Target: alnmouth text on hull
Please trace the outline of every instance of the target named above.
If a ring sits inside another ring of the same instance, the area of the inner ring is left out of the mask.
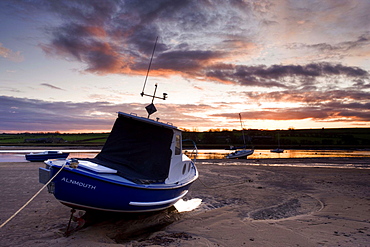
[[[74,184],[78,186],[86,188],[95,190],[96,188],[97,187],[89,184],[88,184],[78,181],[70,179],[64,177],[60,180],[65,182],[67,183]]]

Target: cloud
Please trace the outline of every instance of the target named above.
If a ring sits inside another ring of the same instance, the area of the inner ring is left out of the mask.
[[[119,106],[118,107],[107,102],[85,103],[59,102],[51,102],[39,100],[2,96],[0,96],[0,103],[1,105],[0,112],[1,132],[12,131],[57,131],[86,130],[104,129],[109,130],[114,118],[111,114],[116,112],[118,110]],[[98,115],[103,111],[104,115]],[[128,108],[123,106],[122,109]]]
[[[367,102],[370,97],[370,92],[358,90],[342,89],[344,90],[331,90],[313,91],[295,90],[291,90],[268,92],[255,91],[247,92],[237,92],[237,94],[242,94],[246,99],[246,101],[255,102],[278,102],[299,103],[312,104],[324,102],[331,102],[335,101],[346,102]],[[231,97],[233,96],[236,92],[232,92]]]
[[[88,67],[86,71],[104,74],[109,73],[115,73],[120,71],[124,72],[124,68],[128,63],[128,57],[120,56],[118,52],[120,50],[112,43],[103,41],[106,32],[98,27],[83,26],[75,24],[77,25],[68,25],[58,28],[54,33],[54,37],[51,44],[42,44],[40,45],[46,53],[59,55],[68,56],[78,61],[86,63]]]
[[[92,131],[101,130],[108,131],[111,129],[118,112],[135,113],[142,117],[147,115],[144,107],[148,104],[129,103],[127,104],[115,104],[103,101],[97,102],[84,102],[80,103],[68,102],[52,102],[41,100],[3,96],[0,96],[0,117],[1,127],[0,132],[14,131],[43,132],[48,132],[59,131],[63,132],[80,131]],[[210,121],[190,115],[195,109],[199,112],[205,112],[213,107],[205,105],[183,105],[180,112],[178,105],[164,104],[159,104],[155,106],[161,113],[161,121],[170,122],[181,127],[190,122],[196,126],[203,124],[214,125]],[[151,118],[156,118],[156,113]]]
[[[4,44],[0,43],[0,57],[2,57],[11,61],[16,62],[21,62],[25,59],[24,58],[20,51],[15,52],[10,49],[3,47],[3,45]]]
[[[339,108],[333,108],[328,106],[324,107],[315,106],[315,107],[304,106],[297,108],[288,108],[282,109],[278,108],[272,109],[266,109],[254,111],[245,111],[241,112],[243,119],[248,120],[270,120],[279,121],[298,120],[311,119],[317,122],[323,121],[328,122],[356,122],[354,121],[362,122],[366,122],[370,121],[370,111],[365,107],[369,107],[369,104],[359,104],[356,106],[348,104],[347,105],[343,105]],[[213,114],[212,117],[222,117],[226,118],[233,119],[237,118],[235,113],[227,113],[223,114]]]
[[[257,119],[262,120],[296,120],[311,119],[315,121],[338,122],[357,122],[366,122],[370,121],[370,104],[368,99],[370,98],[370,91],[345,90],[309,91],[289,90],[277,92],[262,92],[258,91],[250,92],[242,92],[246,102],[258,103],[261,105],[271,102],[276,103],[276,108],[266,107],[259,107],[259,110],[255,110],[243,111],[243,118],[253,120]],[[215,114],[212,116],[236,119],[236,113],[227,113],[225,114]],[[279,106],[279,103],[287,103],[294,106]]]
[[[43,83],[41,84],[40,85],[51,88],[52,89],[61,90],[65,90],[61,88],[50,84],[48,83]]]
[[[197,76],[204,76],[200,72],[201,69],[211,61],[215,59],[219,59],[222,57],[222,53],[220,52],[188,50],[189,51],[178,51],[166,52],[161,54],[156,58],[156,62],[153,66],[153,69],[161,70],[170,71],[176,72],[178,74],[182,74],[187,77],[199,75]]]
[[[76,103],[70,102],[56,102],[4,96],[0,96],[0,112],[1,132],[19,131],[38,132],[50,132],[57,131],[66,132],[77,131],[84,132],[100,130],[109,132],[116,117],[116,112],[120,111],[129,113],[133,112],[141,116],[147,115],[144,107],[148,104],[129,103],[125,104],[115,104],[105,101]],[[325,92],[294,94],[283,92],[279,94],[275,92],[260,94],[244,94],[249,97],[254,97],[253,102],[260,100],[266,102],[270,100],[277,103],[291,102],[298,102],[295,107],[281,107],[277,104],[275,108],[269,107],[259,107],[241,111],[244,120],[262,120],[285,121],[310,119],[316,122],[370,122],[370,104],[368,100],[370,92],[362,92],[330,91]],[[170,104],[155,104],[160,114],[153,114],[151,118],[161,117],[160,121],[169,122],[176,126],[190,129],[197,128],[207,129],[219,127],[224,119],[238,119],[238,113],[209,113],[213,112],[228,112],[230,103],[221,103],[217,105],[199,104],[184,104],[180,105]]]
[[[346,57],[364,57],[370,54],[369,44],[370,45],[370,32],[365,32],[358,37],[354,40],[345,41],[336,43],[318,43],[314,44],[296,43],[292,43],[285,45],[286,48],[292,50],[297,50],[308,49],[310,52],[315,51],[315,55],[316,53],[320,54],[320,59],[336,59]],[[318,57],[315,58],[317,61]]]
[[[226,54],[233,55],[245,45],[251,45],[250,38],[258,31],[249,27],[255,22],[252,17],[253,7],[259,8],[243,1],[187,1],[173,0],[143,1],[137,2],[128,0],[119,2],[115,1],[91,1],[85,2],[65,1],[49,2],[42,7],[48,11],[57,14],[61,19],[61,25],[49,28],[50,42],[39,45],[48,55],[54,55],[76,60],[86,64],[86,71],[101,74],[113,73],[132,74],[141,74],[145,73],[156,37],[160,37],[157,45],[153,70],[165,71],[169,73],[178,73],[183,74],[183,70],[188,72],[188,76],[196,70],[203,67],[207,64],[224,58]]]
[[[350,79],[359,79],[357,78],[369,79],[369,74],[367,71],[357,67],[326,63],[322,62],[323,63],[313,63],[305,65],[276,65],[268,66],[264,65],[252,66],[224,64],[219,64],[218,66],[208,67],[207,70],[206,75],[209,80],[213,80],[225,83],[233,83],[245,86],[273,87],[294,89],[295,88],[301,86],[301,87],[313,84],[320,78],[325,78],[326,80],[330,80],[330,78],[339,76]]]
[[[76,60],[85,64],[87,72],[102,74],[111,73],[133,75],[142,75],[146,73],[155,40],[159,35],[151,75],[164,76],[175,74],[192,79],[203,79],[222,83],[269,88],[314,87],[319,78],[329,81],[333,81],[340,77],[353,80],[357,78],[368,79],[368,72],[358,67],[343,65],[339,63],[313,62],[304,64],[266,65],[241,65],[238,59],[245,59],[261,49],[257,43],[261,28],[268,22],[276,22],[279,27],[282,20],[272,15],[280,6],[267,1],[184,1],[180,0],[136,1],[125,0],[121,1],[90,1],[84,2],[68,1],[52,1],[39,0],[35,2],[23,2],[26,6],[30,4],[39,5],[41,9],[59,16],[61,24],[49,28],[50,41],[39,45],[48,54]],[[327,43],[308,44],[292,43],[286,47],[290,49],[314,49],[328,56],[335,52],[367,47],[369,43],[369,33],[364,32],[356,39],[335,44]],[[328,9],[333,10],[333,16],[337,16],[343,9],[341,5],[330,3],[317,6],[296,3],[292,4],[288,19],[299,22],[302,17],[310,19],[313,11],[319,12],[321,18],[328,18]],[[358,13],[351,11],[351,15]]]

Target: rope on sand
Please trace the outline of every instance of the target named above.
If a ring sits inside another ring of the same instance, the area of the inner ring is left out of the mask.
[[[35,198],[38,194],[40,194],[43,189],[47,187],[52,180],[60,173],[65,166],[66,166],[67,162],[65,162],[58,172],[38,191],[34,196],[30,199],[17,211],[8,219],[2,224],[1,223],[0,229],[4,226],[10,221],[20,212]]]

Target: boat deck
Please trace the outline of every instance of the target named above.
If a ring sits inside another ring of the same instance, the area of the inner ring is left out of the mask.
[[[102,179],[108,182],[119,184],[126,186],[136,187],[148,189],[171,189],[183,186],[194,181],[194,176],[187,177],[180,181],[171,184],[161,183],[139,184],[125,178],[116,174],[117,172],[116,170],[88,161],[80,161],[79,159],[79,164],[77,168],[73,168],[67,165],[63,168],[67,171],[73,172],[77,172],[82,175],[87,176],[98,179]],[[49,160],[44,162],[47,166],[47,170],[51,166],[58,168],[63,166],[65,162],[68,162],[68,160]],[[197,173],[195,167],[193,167],[194,173]]]

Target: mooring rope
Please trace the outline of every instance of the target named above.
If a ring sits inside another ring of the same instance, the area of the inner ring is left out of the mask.
[[[41,192],[44,188],[48,186],[51,181],[60,173],[65,166],[66,166],[67,162],[65,162],[58,172],[40,189],[37,193],[33,196],[17,211],[8,219],[2,224],[1,224],[0,228],[2,228],[4,226],[10,221],[20,212]]]

